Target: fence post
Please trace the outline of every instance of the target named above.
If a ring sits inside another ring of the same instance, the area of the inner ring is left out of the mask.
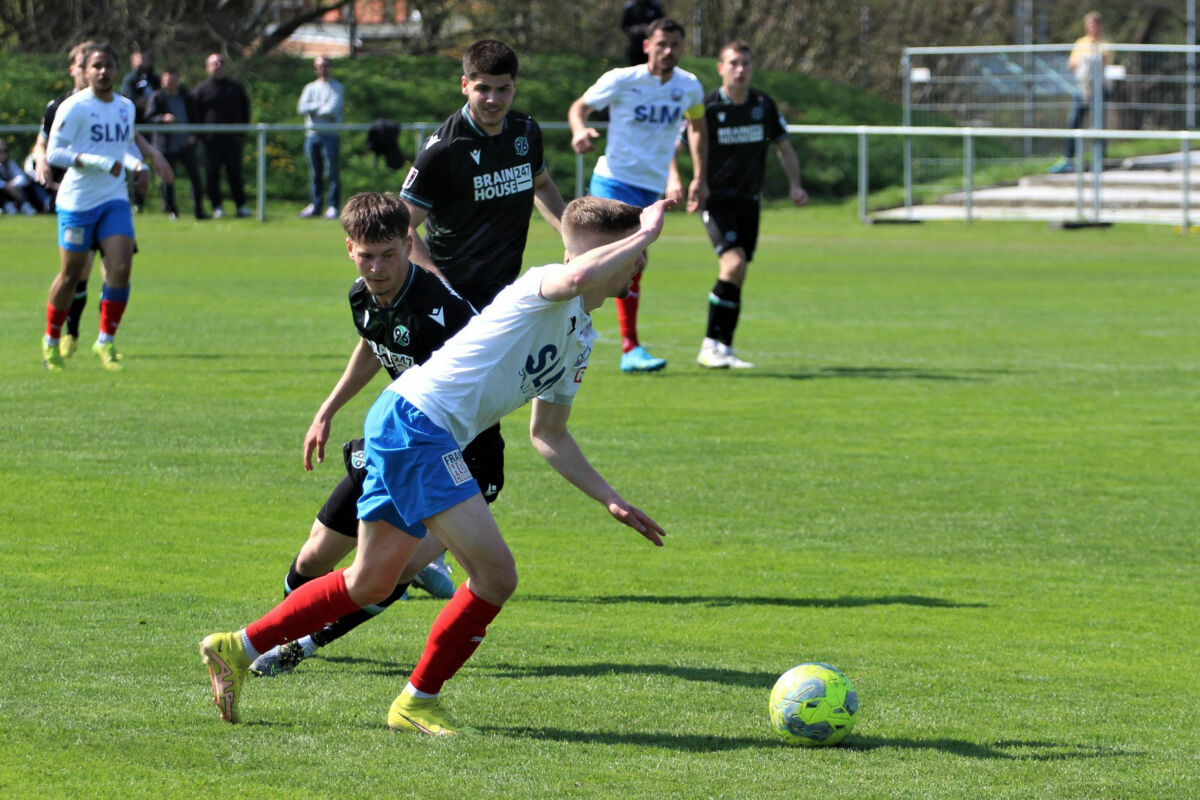
[[[973,136],[970,128],[965,128],[963,132],[964,163],[965,221],[970,224],[973,220]]]
[[[261,223],[265,221],[266,183],[266,144],[267,124],[260,123],[256,125],[257,131],[256,196],[256,208],[257,220]]]
[[[576,154],[575,161],[575,198],[584,197],[584,175],[585,171],[584,164],[584,158],[582,154]]]
[[[866,132],[860,128],[858,136],[858,179],[859,201],[859,220],[864,223],[868,223],[867,206],[867,196],[869,184],[868,173],[867,136]]]
[[[1076,211],[1077,219],[1081,221],[1084,219],[1083,202],[1083,156],[1084,140],[1082,136],[1077,133],[1075,137],[1076,148],[1075,149],[1075,162],[1074,167],[1076,191]]]
[[[903,168],[904,178],[906,219],[911,220],[913,203],[912,188],[912,161],[911,138],[906,135],[903,140]],[[912,125],[911,111],[911,80],[910,73],[911,67],[910,56],[906,47],[902,56],[903,124],[906,128]]]
[[[1190,138],[1186,136],[1182,139],[1181,153],[1182,157],[1182,228],[1181,233],[1187,236],[1190,232]]]

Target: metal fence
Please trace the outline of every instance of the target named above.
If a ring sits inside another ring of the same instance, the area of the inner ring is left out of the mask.
[[[1008,136],[990,137],[986,146],[974,154],[976,168],[1027,161],[1047,163],[1066,153],[1062,136],[1035,136],[1045,129],[1065,129],[1079,94],[1075,75],[1066,62],[1073,45],[1027,45],[986,47],[909,47],[902,52],[904,123],[911,126],[956,126],[1026,129]],[[1196,129],[1197,59],[1200,47],[1183,45],[1139,45],[1111,43],[1103,45],[1105,68],[1097,71],[1087,102],[1088,114],[1080,126],[1117,131],[1171,131]],[[962,149],[935,138],[909,139],[904,152],[906,186],[933,184],[962,170]],[[1092,138],[1088,160],[1102,164],[1106,154],[1100,138]],[[1128,155],[1146,151],[1146,145],[1124,147]],[[1110,140],[1133,141],[1128,137],[1113,136]]]

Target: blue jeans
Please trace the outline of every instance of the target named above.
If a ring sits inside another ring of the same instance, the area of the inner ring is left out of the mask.
[[[322,207],[323,184],[326,165],[328,168],[328,202],[326,206],[340,210],[340,197],[341,193],[339,159],[339,138],[337,134],[318,134],[305,137],[305,155],[308,163],[310,175],[310,201],[315,211],[319,211]]]
[[[1083,128],[1092,108],[1091,98],[1084,98],[1081,93],[1076,92],[1073,96],[1068,121],[1066,127],[1073,130]],[[1065,140],[1064,149],[1064,157],[1068,160],[1074,159],[1076,150],[1076,139],[1072,137]],[[1102,157],[1106,150],[1106,140],[1101,140]],[[1090,149],[1089,140],[1084,140],[1085,148]],[[1103,99],[1107,103],[1107,91]]]

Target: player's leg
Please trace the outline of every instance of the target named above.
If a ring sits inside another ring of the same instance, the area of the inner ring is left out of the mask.
[[[95,225],[98,214],[94,209],[77,212],[59,208],[58,213],[58,240],[60,259],[59,271],[53,280],[48,291],[46,310],[46,325],[42,343],[43,363],[48,371],[61,371],[63,367],[61,348],[62,330],[68,319],[75,291],[90,260],[90,248],[94,238]]]
[[[80,321],[88,300],[88,283],[95,259],[96,249],[87,251],[85,265],[75,287],[75,292],[71,302],[65,331],[61,337],[59,349],[63,359],[72,356],[77,350],[80,333]]]
[[[130,281],[134,248],[134,235],[131,210],[127,202],[117,201],[107,206],[97,224],[96,237],[100,244],[104,266],[104,282],[101,293],[99,331],[98,338],[93,348],[105,369],[111,371],[120,371],[123,367],[121,356],[116,348],[114,338],[125,312],[130,294]]]
[[[708,368],[746,368],[754,365],[737,357],[732,348],[732,344],[740,313],[742,292],[749,264],[756,246],[759,219],[757,204],[711,204],[701,216],[718,256],[718,277],[709,295],[707,328],[696,363]]]
[[[462,731],[440,704],[438,697],[444,684],[462,667],[483,640],[489,625],[515,590],[517,583],[515,562],[481,494],[476,495],[425,520],[426,526],[454,555],[469,577],[434,621],[424,650],[407,684],[389,709],[388,724],[392,730],[417,732],[429,735],[453,734]]]

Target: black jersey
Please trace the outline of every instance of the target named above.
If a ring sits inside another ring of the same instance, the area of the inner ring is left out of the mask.
[[[706,96],[704,100],[708,133],[708,180],[710,199],[757,201],[762,191],[767,146],[787,138],[786,124],[772,97],[751,87],[745,103],[735,105],[721,87]]]
[[[64,101],[75,93],[74,90],[63,94],[48,102],[43,114],[42,127],[42,131],[47,141],[47,149],[50,132],[59,107]],[[51,171],[53,181],[57,183],[61,182],[66,173],[65,169],[52,166]]]
[[[380,307],[360,277],[351,287],[349,297],[355,327],[393,379],[409,367],[423,362],[475,314],[475,309],[432,273],[414,265],[404,286],[389,307]]]
[[[465,106],[448,119],[422,146],[402,186],[401,197],[428,212],[425,239],[434,263],[459,292],[481,308],[502,288],[513,281],[519,274],[534,202],[534,178],[545,170],[542,136],[539,126],[530,116],[510,110],[500,133],[490,137],[475,124]]]

